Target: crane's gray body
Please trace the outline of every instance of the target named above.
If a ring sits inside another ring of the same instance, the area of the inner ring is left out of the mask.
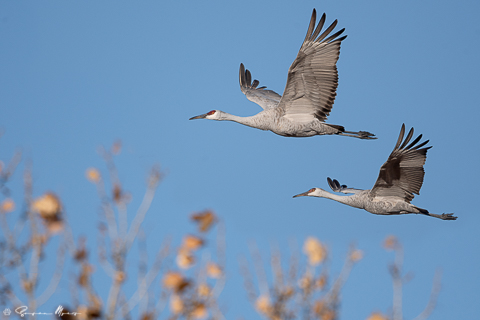
[[[322,196],[331,199],[359,209],[363,209],[374,214],[385,215],[409,213],[420,213],[419,209],[410,203],[406,203],[404,199],[396,197],[380,197],[376,196],[369,190],[363,190],[352,195],[346,196],[340,196],[332,194],[329,196]]]
[[[217,111],[219,118],[214,120],[233,121],[248,126],[263,130],[268,130],[285,137],[308,137],[318,135],[323,135],[340,134],[344,132],[334,126],[326,124],[313,117],[310,121],[293,121],[288,118],[283,116],[284,113],[282,109],[275,108],[271,109],[265,110],[253,116],[247,117],[241,117],[232,115],[219,111]]]

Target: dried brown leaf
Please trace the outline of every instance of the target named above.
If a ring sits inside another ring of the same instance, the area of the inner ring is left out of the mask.
[[[121,140],[116,140],[113,144],[111,150],[112,154],[116,155],[120,154],[122,148],[122,144]]]
[[[367,319],[368,320],[388,320],[388,318],[382,314],[378,312],[375,312],[371,314]]]
[[[196,250],[202,246],[203,246],[204,242],[202,239],[196,236],[190,235],[188,235],[183,238],[183,242],[182,247],[188,250]]]
[[[315,238],[314,237],[310,237],[308,238],[307,238],[304,244],[304,248],[303,249],[309,260],[309,264],[314,266],[319,264],[323,262],[326,256],[326,250],[322,243]]]
[[[353,250],[350,254],[350,260],[354,262],[356,262],[360,261],[363,257],[363,252],[360,250]]]
[[[392,235],[389,235],[389,237],[388,235],[384,241],[383,246],[386,250],[392,250],[396,249],[398,245],[398,241],[396,237]]]
[[[86,171],[86,176],[89,181],[93,183],[96,183],[100,181],[101,176],[99,171],[95,168],[88,168]]]
[[[207,297],[209,296],[211,291],[210,287],[206,284],[200,284],[197,289],[198,294],[203,297]]]
[[[33,202],[32,209],[40,214],[41,217],[46,220],[54,220],[60,213],[62,207],[60,202],[58,198],[55,194],[51,193],[47,193],[43,196],[38,198]]]
[[[191,313],[191,317],[192,315],[194,319],[203,319],[207,317],[208,313],[207,309],[203,303],[200,303],[196,305]]]
[[[171,296],[170,301],[170,307],[171,311],[175,314],[178,314],[184,311],[185,308],[184,305],[183,301],[180,296],[179,296],[175,294]]]
[[[209,230],[216,220],[216,218],[213,212],[211,211],[206,211],[198,213],[192,215],[191,218],[194,222],[196,222],[199,228],[200,232],[205,232]]]
[[[181,273],[177,272],[169,272],[164,276],[163,281],[164,286],[168,289],[171,289],[178,293],[183,291],[190,284],[189,281],[184,278]]]
[[[119,203],[122,199],[123,194],[122,191],[121,186],[117,184],[115,184],[113,190],[113,198],[115,202]]]
[[[262,295],[256,300],[255,305],[256,309],[261,313],[268,315],[272,310],[272,308],[269,296],[267,295]]]
[[[217,278],[217,279],[221,277],[223,272],[222,273],[222,269],[216,263],[210,262],[209,262],[206,267],[207,273],[208,276],[212,278]]]
[[[13,200],[9,198],[7,199],[5,199],[0,205],[0,213],[8,213],[14,210],[15,208],[15,204]]]
[[[126,277],[126,276],[125,272],[121,271],[117,271],[115,274],[115,281],[119,283],[123,283],[125,281]]]
[[[181,250],[177,256],[176,261],[178,266],[183,269],[187,269],[191,267],[195,262],[195,257],[188,252],[183,252]]]
[[[321,276],[316,280],[315,285],[318,289],[323,290],[327,282],[327,278],[326,275],[323,275]]]

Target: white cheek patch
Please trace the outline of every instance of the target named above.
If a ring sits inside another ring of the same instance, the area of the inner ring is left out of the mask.
[[[216,112],[212,114],[207,114],[206,118],[209,119],[215,120],[218,119],[218,112]]]

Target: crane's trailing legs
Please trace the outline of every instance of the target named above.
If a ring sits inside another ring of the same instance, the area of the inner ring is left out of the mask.
[[[371,133],[366,131],[353,132],[349,131],[344,131],[338,134],[340,135],[347,136],[362,139],[377,139],[374,134]]]
[[[444,220],[456,220],[457,218],[458,217],[454,216],[454,213],[453,213],[433,214],[433,213],[428,212],[428,210],[417,207],[414,208],[419,210],[418,214],[423,214],[429,216],[438,218]]]

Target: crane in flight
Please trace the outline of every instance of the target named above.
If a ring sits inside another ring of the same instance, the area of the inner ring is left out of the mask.
[[[354,137],[362,139],[376,139],[374,134],[364,131],[353,132],[345,130],[344,126],[325,123],[334,103],[338,81],[338,75],[336,64],[339,57],[341,43],[347,36],[338,37],[346,30],[342,29],[330,36],[329,35],[337,24],[337,19],[324,31],[320,34],[325,22],[326,17],[325,12],[316,26],[316,11],[314,8],[307,33],[304,41],[295,60],[289,68],[286,86],[282,96],[271,90],[265,90],[266,87],[258,87],[259,80],[252,81],[250,70],[245,70],[244,64],[240,64],[239,74],[240,88],[249,100],[256,103],[264,109],[257,114],[247,117],[241,117],[218,110],[213,110],[209,112],[189,119],[206,119],[222,121],[228,120],[263,130],[269,130],[279,135],[289,137],[306,137],[318,135],[340,135]]]
[[[365,190],[349,188],[345,185],[340,185],[339,181],[327,178],[327,182],[333,191],[353,195],[345,196],[340,196],[326,191],[320,188],[313,188],[306,192],[294,196],[294,197],[307,196],[328,198],[353,207],[363,209],[371,213],[381,215],[395,215],[415,213],[416,214],[421,214],[446,220],[455,220],[458,218],[451,213],[435,214],[425,209],[420,208],[410,203],[414,197],[414,193],[418,195],[424,180],[424,170],[423,165],[425,164],[427,151],[432,146],[422,148],[430,140],[417,144],[421,139],[423,135],[420,135],[411,143],[407,146],[413,136],[414,128],[411,129],[402,143],[405,131],[405,125],[403,124],[395,147],[388,159],[381,167],[379,175],[375,184],[371,190]]]

